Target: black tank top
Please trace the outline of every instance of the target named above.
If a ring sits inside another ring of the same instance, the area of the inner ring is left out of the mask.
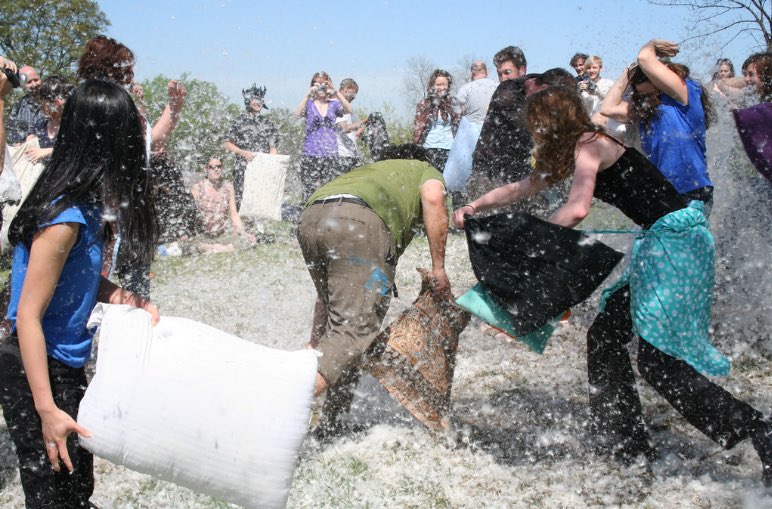
[[[648,228],[661,217],[688,205],[687,201],[677,192],[673,186],[645,156],[633,148],[626,148],[624,153],[613,165],[597,174],[594,197],[616,207],[636,224]]]

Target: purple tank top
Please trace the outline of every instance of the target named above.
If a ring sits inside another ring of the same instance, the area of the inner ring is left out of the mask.
[[[306,107],[306,119],[304,149],[304,155],[315,157],[333,157],[337,155],[337,143],[335,131],[335,123],[337,118],[342,110],[342,104],[338,101],[329,101],[326,115],[322,117],[312,100],[308,100]]]

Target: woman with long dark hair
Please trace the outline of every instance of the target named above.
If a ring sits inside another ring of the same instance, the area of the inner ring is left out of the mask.
[[[66,103],[51,159],[10,225],[9,240],[15,245],[11,277],[11,298],[7,314],[12,326],[11,336],[0,348],[0,402],[19,460],[20,475],[28,507],[88,508],[93,488],[93,457],[79,446],[74,432],[88,437],[88,432],[74,421],[86,386],[85,365],[90,357],[93,332],[85,327],[96,301],[133,305],[149,312],[157,323],[159,311],[148,301],[115,285],[101,275],[104,236],[115,230],[125,239],[124,255],[145,264],[152,260],[158,231],[155,208],[149,190],[149,174],[145,166],[145,143],[137,110],[129,94],[117,84],[103,80],[88,80],[81,84]]]
[[[451,94],[452,82],[452,76],[446,71],[439,69],[435,69],[430,76],[427,85],[427,97],[417,104],[412,142],[426,149],[431,159],[431,163],[442,172],[448,159],[449,152],[460,123],[461,115],[461,109],[456,100]]]
[[[729,363],[710,343],[708,335],[713,278],[713,242],[700,200],[688,201],[640,151],[625,147],[592,123],[574,89],[553,86],[530,96],[526,104],[526,124],[536,144],[534,171],[529,177],[493,190],[453,212],[456,225],[463,228],[464,216],[508,205],[573,176],[568,201],[550,217],[549,222],[572,228],[588,215],[594,197],[611,204],[644,229],[633,250],[631,263],[621,281],[604,293],[603,309],[588,331],[588,365],[592,427],[599,440],[598,449],[627,460],[651,452],[633,372],[626,344],[638,335],[638,365],[641,376],[693,425],[723,447],[730,448],[744,439],[751,439],[762,461],[764,483],[772,483],[772,426],[759,412],[713,383],[706,375],[723,376],[729,373]]]

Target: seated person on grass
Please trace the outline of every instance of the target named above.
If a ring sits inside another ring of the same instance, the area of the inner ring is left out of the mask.
[[[253,245],[256,241],[255,236],[245,230],[237,211],[233,184],[222,180],[222,161],[214,157],[209,159],[205,169],[206,177],[194,184],[191,191],[197,207],[201,213],[203,220],[203,235],[207,240],[197,242],[196,249],[203,254],[226,252],[233,252],[237,247],[247,247]],[[233,232],[229,232],[229,222]]]

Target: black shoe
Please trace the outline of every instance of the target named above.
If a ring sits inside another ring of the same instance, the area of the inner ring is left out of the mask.
[[[772,424],[766,421],[761,421],[759,426],[751,436],[752,442],[759,456],[762,463],[762,480],[765,487],[772,487]]]

